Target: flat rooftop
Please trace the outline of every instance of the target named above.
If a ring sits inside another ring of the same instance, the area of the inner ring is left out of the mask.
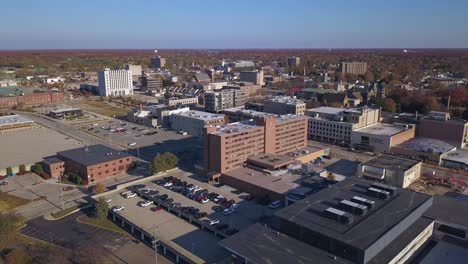
[[[263,153],[254,156],[250,156],[247,160],[248,162],[252,162],[256,165],[265,166],[265,168],[269,169],[281,167],[285,166],[295,161],[294,160],[294,159],[290,157],[281,155]]]
[[[458,150],[448,154],[448,155],[441,159],[454,162],[461,163],[468,165],[468,151],[462,150]]]
[[[468,201],[442,195],[434,195],[433,198],[433,205],[423,214],[427,217],[441,222],[450,223],[462,226],[468,227],[467,217],[468,215]]]
[[[217,130],[211,134],[220,135],[224,135],[229,134],[246,131],[262,128],[264,128],[259,126],[255,126],[252,120],[249,120],[245,121],[233,123],[232,123],[217,127]]]
[[[459,264],[465,264],[468,258],[468,243],[465,241],[460,241],[449,237],[446,237],[437,243],[419,263],[422,264],[438,264],[442,263]]]
[[[421,161],[414,160],[396,156],[382,154],[378,156],[363,163],[361,164],[369,166],[392,170],[397,168],[407,170],[414,166],[415,165],[421,162]]]
[[[183,112],[175,114],[173,115],[185,116],[183,117],[188,117],[199,120],[204,121],[208,121],[224,119],[224,115],[222,114],[214,114],[206,112],[194,110],[191,110],[187,112]]]
[[[16,124],[27,123],[33,122],[33,120],[32,120],[27,117],[19,115],[9,115],[7,116],[1,116],[0,119],[0,126]]]
[[[304,101],[299,99],[286,96],[277,96],[279,97],[274,97],[268,100],[267,101],[267,102],[271,102],[287,104],[292,105],[304,104],[305,106],[305,102]]]
[[[405,126],[406,125],[401,125],[378,123],[377,123],[355,130],[355,132],[365,133],[369,134],[380,135],[392,136],[407,130]]]
[[[316,263],[334,263],[343,264],[352,262],[339,258],[332,260],[327,252],[311,246],[302,242],[257,223],[252,225],[238,233],[219,242],[220,245],[230,251],[247,259],[248,263],[262,264],[283,263],[293,264]]]
[[[61,113],[75,111],[80,111],[83,109],[77,108],[64,108],[60,109],[55,109],[50,111],[50,112],[55,113]]]
[[[365,250],[383,235],[388,232],[415,210],[424,204],[428,207],[432,201],[431,196],[398,188],[395,189],[395,194],[391,196],[389,200],[381,200],[367,194],[367,189],[374,183],[354,177],[350,177],[333,185],[275,213],[275,216],[324,236],[329,237],[346,244]],[[354,195],[368,200],[374,201],[374,208],[369,211],[365,215],[361,216],[354,214],[354,221],[349,224],[344,224],[325,216],[324,211],[329,208],[339,208],[338,203],[343,200],[350,200]]]
[[[318,108],[314,108],[306,110],[306,112],[314,112],[318,113],[329,114],[338,115],[346,109],[341,108],[329,107],[316,107]]]
[[[85,166],[90,166],[102,163],[124,158],[130,157],[132,156],[124,152],[107,147],[103,145],[97,144],[99,145],[95,145],[84,147],[58,152],[57,154],[66,158],[72,160]]]
[[[266,172],[264,172],[254,169],[246,167],[242,167],[225,172],[222,174],[224,175],[235,178],[241,181],[247,182],[253,185],[259,186],[261,188],[269,190],[280,194],[284,194],[290,191],[300,187],[301,178],[304,178],[300,175],[288,173],[287,172],[282,175],[278,176],[273,176]]]
[[[427,153],[433,153],[442,154],[455,149],[456,147],[453,146],[449,144],[439,140],[430,138],[421,138],[417,137],[419,138],[413,138],[395,146],[393,147],[401,148]]]

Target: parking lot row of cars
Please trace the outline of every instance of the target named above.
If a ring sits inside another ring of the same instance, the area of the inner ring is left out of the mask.
[[[152,189],[145,189],[145,185],[141,185],[130,186],[130,191],[122,192],[121,196],[127,199],[130,199],[139,195],[145,200],[140,201],[136,204],[141,207],[146,207],[154,204],[155,201],[169,209],[169,208],[173,211],[180,213],[186,217],[200,221],[200,224],[211,227],[227,235],[237,234],[238,230],[234,228],[229,228],[229,224],[221,223],[219,219],[207,219],[208,213],[200,211],[200,209],[192,206],[184,206],[180,203],[174,202],[174,199],[169,197],[167,194],[159,194],[159,191]],[[114,212],[119,212],[125,209],[125,207],[121,205],[115,206],[111,209]],[[223,214],[227,215],[235,210],[231,207],[224,209]],[[163,209],[159,206],[150,207],[150,211],[157,212]],[[167,177],[162,180],[168,182],[174,177]]]
[[[209,192],[209,190],[201,188],[193,184],[188,183],[173,176],[168,176],[154,182],[154,183],[179,194],[183,195],[188,198],[203,204],[210,202],[213,202],[219,205],[215,211],[221,211],[222,209],[224,215],[228,215],[235,212],[239,205],[232,199],[230,200],[215,192]]]

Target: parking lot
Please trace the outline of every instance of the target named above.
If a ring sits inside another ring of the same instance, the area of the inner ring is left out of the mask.
[[[131,190],[143,197],[124,198],[122,193],[115,193],[107,197],[111,199],[110,208],[124,205],[125,209],[116,213],[132,222],[140,228],[151,231],[149,233],[168,241],[175,243],[179,246],[205,260],[216,261],[228,255],[226,251],[217,245],[218,241],[254,223],[261,221],[262,217],[269,217],[276,211],[266,205],[262,205],[253,200],[247,201],[248,194],[239,192],[227,186],[216,187],[210,184],[201,181],[194,175],[180,171],[168,174],[186,182],[186,185],[197,185],[201,190],[206,189],[207,194],[214,192],[224,197],[226,201],[233,200],[238,205],[233,213],[226,215],[223,211],[227,207],[212,201],[201,203],[191,199],[182,194],[156,184],[157,181],[150,181],[135,185]],[[145,207],[137,205],[146,200],[155,202]],[[219,220],[218,224],[210,225],[211,220]],[[161,196],[168,196],[163,200]],[[205,213],[201,215],[194,212]]]

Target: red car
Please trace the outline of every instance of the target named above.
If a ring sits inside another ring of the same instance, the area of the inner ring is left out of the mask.
[[[150,210],[154,212],[158,212],[159,211],[163,209],[160,207],[152,207]]]

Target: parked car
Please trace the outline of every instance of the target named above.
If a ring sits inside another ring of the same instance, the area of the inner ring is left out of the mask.
[[[109,203],[113,200],[110,198],[109,198],[105,199],[106,204],[107,203]]]
[[[220,221],[218,219],[217,219],[210,220],[210,224],[209,222],[210,226],[213,226],[219,224]]]
[[[279,200],[274,200],[276,201],[271,202],[269,206],[269,208],[274,209],[275,209],[281,206],[282,204],[283,203]]]
[[[163,184],[163,187],[167,188],[172,186],[174,184],[171,182],[167,182]]]
[[[141,201],[137,204],[141,207],[145,207],[150,205],[154,203],[155,202],[147,200],[145,201]]]
[[[230,207],[235,209],[239,207],[239,204],[235,203],[231,205],[232,206]]]
[[[132,192],[127,194],[124,196],[124,198],[129,199],[133,197],[137,196],[137,194]]]
[[[221,199],[225,198],[224,197],[220,195],[216,196],[218,197],[215,197],[213,201],[216,203],[219,203]]]
[[[126,208],[124,206],[120,205],[121,206],[116,206],[112,208],[113,213],[114,212],[118,212],[123,210]]]
[[[233,208],[227,208],[223,210],[223,215],[229,215],[235,212],[235,209]]]
[[[150,210],[154,212],[157,212],[163,209],[160,207],[155,206],[157,207],[152,207]]]
[[[203,204],[208,203],[210,200],[206,198],[202,199],[200,202]]]

